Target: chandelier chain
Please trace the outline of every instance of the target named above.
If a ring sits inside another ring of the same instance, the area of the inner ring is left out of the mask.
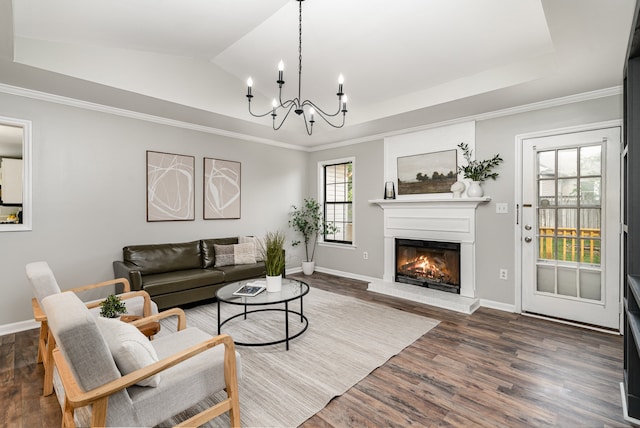
[[[299,73],[298,86],[298,100],[302,101],[301,95],[302,65],[302,1],[299,1],[299,50],[298,48],[299,54],[299,70],[298,75]]]

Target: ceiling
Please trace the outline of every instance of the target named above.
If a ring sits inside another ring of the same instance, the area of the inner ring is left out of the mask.
[[[306,135],[301,118],[290,116],[279,132],[271,130],[271,117],[256,119],[247,113],[246,80],[250,75],[254,81],[252,107],[266,113],[277,91],[277,63],[282,59],[285,64],[284,99],[297,96],[298,1],[292,0],[250,0],[238,1],[204,0],[177,1],[165,0],[13,0],[13,63],[70,77],[80,82],[96,82],[105,91],[111,88],[206,112],[217,118],[216,125],[273,140],[310,147],[423,125],[432,121],[512,107],[621,85],[623,67],[636,0],[307,0],[303,2],[303,71],[300,97],[310,99],[327,111],[337,110],[337,77],[341,72],[345,76],[344,91],[350,97],[345,127],[337,130],[317,121],[312,138]]]

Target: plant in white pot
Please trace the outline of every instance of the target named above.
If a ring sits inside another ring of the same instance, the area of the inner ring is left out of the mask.
[[[490,159],[480,161],[471,159],[472,154],[472,150],[469,150],[468,144],[462,142],[457,146],[463,151],[463,156],[467,163],[467,166],[458,166],[458,172],[463,173],[465,179],[466,178],[472,180],[467,192],[468,197],[481,197],[485,194],[480,184],[480,183],[490,178],[494,180],[500,175],[496,172],[491,172],[494,168],[501,164],[503,160],[498,153],[494,157]]]
[[[284,243],[285,239],[285,235],[280,231],[268,232],[265,236],[264,240],[261,244],[261,249],[264,261],[266,273],[266,286],[267,292],[277,292],[281,291],[282,275],[285,265]]]
[[[339,229],[332,223],[328,222],[324,219],[320,205],[314,198],[306,198],[303,205],[299,208],[293,205],[290,213],[289,226],[295,231],[301,234],[303,238],[302,241],[293,241],[291,245],[296,246],[304,242],[305,250],[305,258],[302,264],[302,270],[305,275],[311,275],[315,269],[314,255],[319,235],[335,234]]]

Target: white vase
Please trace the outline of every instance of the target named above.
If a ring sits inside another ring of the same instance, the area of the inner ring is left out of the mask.
[[[315,269],[315,262],[313,261],[303,261],[302,264],[302,270],[305,276],[306,275],[312,275]]]
[[[269,292],[279,292],[281,291],[282,283],[282,275],[277,275],[279,276],[266,276],[266,291]]]
[[[471,181],[469,187],[467,191],[467,196],[470,197],[481,197],[485,194],[481,186],[481,182],[477,181]]]

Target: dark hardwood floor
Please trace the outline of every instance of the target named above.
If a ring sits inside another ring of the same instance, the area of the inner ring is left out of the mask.
[[[312,286],[374,302],[440,320],[439,325],[368,376],[303,424],[305,428],[320,427],[403,427],[409,426],[504,427],[630,427],[623,419],[619,383],[622,379],[623,351],[621,337],[489,309],[481,308],[470,316],[368,292],[364,282],[318,273],[304,279]],[[55,396],[41,397],[43,368],[35,362],[37,329],[0,337],[0,426],[15,427],[59,426],[61,414]]]

